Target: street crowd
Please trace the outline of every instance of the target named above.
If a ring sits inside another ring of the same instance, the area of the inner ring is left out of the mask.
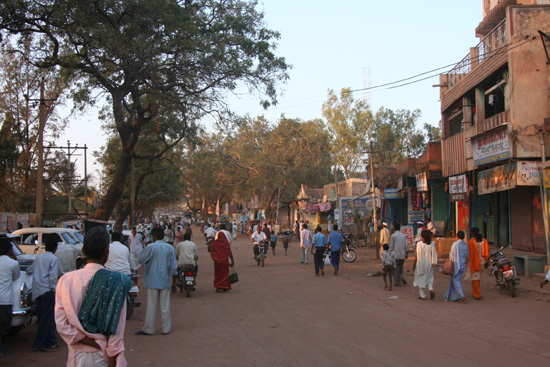
[[[162,322],[160,330],[163,336],[171,332],[170,305],[170,294],[176,292],[178,269],[191,264],[197,272],[198,248],[192,239],[192,230],[190,224],[174,226],[154,226],[143,236],[134,229],[128,239],[128,246],[122,244],[122,233],[114,232],[110,235],[106,229],[98,226],[91,229],[86,233],[82,250],[87,259],[85,267],[76,270],[73,254],[58,256],[59,245],[53,237],[45,236],[45,252],[38,254],[32,265],[27,268],[27,273],[33,275],[32,296],[37,305],[38,327],[32,350],[39,352],[52,352],[58,348],[56,331],[68,346],[67,366],[126,366],[123,335],[125,330],[128,292],[134,284],[129,275],[145,265],[143,286],[147,287],[147,305],[144,326],[134,334],[142,336],[150,336],[156,333],[156,316],[159,311]],[[462,279],[470,280],[474,299],[482,299],[480,284],[481,271],[489,257],[488,243],[475,227],[470,229],[471,237],[466,243],[464,232],[459,231],[449,253],[449,261],[453,263],[449,284],[443,298],[447,301],[465,302]],[[286,257],[291,236],[299,237],[300,246],[300,264],[309,265],[310,251],[313,255],[315,277],[325,276],[325,265],[332,265],[334,276],[338,276],[344,239],[337,225],[333,225],[327,237],[319,225],[311,232],[308,222],[296,222],[293,231],[284,231],[282,238],[284,253]],[[207,241],[211,259],[214,264],[214,290],[220,294],[231,290],[230,270],[236,264],[230,247],[239,232],[237,224],[202,222],[200,229]],[[384,221],[380,233],[379,249],[376,254],[381,267],[385,288],[390,291],[407,284],[402,266],[410,254],[407,239],[398,222],[392,222],[393,234],[388,227],[389,223]],[[413,250],[415,257],[413,266],[414,276],[413,286],[418,287],[420,300],[434,299],[434,267],[439,262],[433,239],[433,226],[419,222]],[[0,342],[9,329],[13,296],[11,285],[20,275],[18,263],[14,258],[11,243],[5,238],[0,238]],[[278,237],[269,223],[252,222],[247,226],[255,260],[262,250],[266,254],[269,246],[275,257]],[[550,273],[540,286],[550,282]],[[72,266],[65,265],[67,258],[72,259]],[[0,343],[0,358],[5,355]]]

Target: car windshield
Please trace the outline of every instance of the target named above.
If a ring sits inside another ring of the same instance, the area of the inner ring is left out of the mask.
[[[73,236],[72,237],[69,233],[63,232],[65,233],[60,233],[65,243],[70,244],[75,244],[77,242]]]
[[[20,249],[12,240],[12,249],[15,256],[19,256],[19,255],[23,254],[22,250],[20,250]]]
[[[84,239],[84,236],[79,232],[73,232],[74,237],[76,238],[77,242],[82,243],[83,243]]]

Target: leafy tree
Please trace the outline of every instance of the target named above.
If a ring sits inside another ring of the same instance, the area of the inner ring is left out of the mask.
[[[374,121],[374,131],[373,138],[376,164],[384,166],[389,166],[397,164],[407,158],[416,158],[425,150],[425,141],[424,134],[416,129],[416,122],[420,116],[420,111],[416,110],[412,111],[400,109],[394,111],[390,109],[386,109],[382,107],[377,111]]]
[[[428,124],[430,123],[424,123],[424,128],[428,142],[436,142],[441,141],[441,120],[438,127]]]
[[[372,139],[374,122],[372,112],[365,100],[354,100],[350,87],[341,90],[339,99],[333,90],[329,90],[327,100],[323,105],[323,115],[327,123],[327,127],[331,137],[331,150],[334,163],[343,170],[344,175],[346,179],[350,178],[358,174],[364,164],[364,157],[365,153],[368,149],[368,142]]]
[[[12,46],[9,42],[0,48],[0,119],[2,119],[1,153],[0,182],[0,210],[9,211],[33,211],[35,206],[35,193],[37,157],[36,153],[38,137],[40,91],[42,82],[45,88],[45,114],[48,134],[44,138],[46,148],[45,157],[48,153],[47,144],[55,139],[65,126],[65,121],[55,114],[55,108],[63,102],[63,94],[67,86],[68,78],[55,70],[44,70],[33,66],[24,59],[37,42],[33,37],[28,36],[19,41],[20,53],[11,52]]]
[[[7,0],[0,10],[0,27],[6,40],[17,40],[31,32],[41,39],[39,47],[33,47],[27,59],[35,65],[46,68],[58,66],[78,77],[79,83],[75,84],[74,96],[81,106],[93,103],[98,96],[106,95],[110,108],[106,117],[112,120],[121,144],[121,149],[111,181],[96,213],[96,218],[107,220],[123,192],[135,149],[144,131],[153,126],[167,135],[167,150],[184,139],[194,139],[197,121],[203,114],[224,110],[224,91],[235,91],[237,87],[244,84],[251,90],[267,98],[261,102],[265,106],[276,103],[276,84],[287,79],[287,64],[283,58],[274,55],[274,42],[280,35],[264,27],[263,15],[255,10],[256,1],[220,0],[115,0],[91,2],[87,0]]]

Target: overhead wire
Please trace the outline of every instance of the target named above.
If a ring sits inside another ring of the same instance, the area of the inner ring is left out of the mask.
[[[342,91],[341,94],[344,94],[375,90],[387,90],[399,88],[427,80],[442,74],[440,73],[432,74],[433,73],[440,70],[455,67],[463,60],[433,69],[405,78],[395,81],[381,84],[374,86],[346,91]],[[528,38],[511,44],[506,44],[500,47],[490,51],[482,55],[479,55],[474,58],[471,58],[469,62],[463,64],[463,66],[470,66],[475,63],[478,63],[481,58],[484,60],[496,56],[502,52],[511,50],[520,47],[529,42],[536,40],[539,36],[528,36]],[[316,101],[290,106],[272,106],[271,109],[279,109],[292,108],[319,103],[324,101]],[[301,100],[309,98],[316,98],[314,97],[303,97],[297,100]],[[427,74],[431,74],[425,77],[418,79],[415,78],[426,75]]]

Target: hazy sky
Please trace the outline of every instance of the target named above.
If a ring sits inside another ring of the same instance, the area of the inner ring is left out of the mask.
[[[286,117],[306,119],[322,118],[321,107],[329,89],[339,90],[345,87],[355,89],[389,83],[458,62],[480,41],[475,36],[475,30],[482,18],[482,0],[443,1],[439,0],[379,0],[343,0],[337,1],[315,0],[265,0],[258,3],[258,8],[264,11],[268,28],[281,32],[277,54],[286,58],[287,62],[293,66],[288,84],[282,86],[283,90],[278,106],[265,111],[260,107],[257,99],[249,98],[231,99],[231,106],[237,113],[255,115],[263,114],[274,123],[284,113]],[[419,126],[426,122],[436,126],[440,119],[439,88],[431,87],[440,80],[435,76],[427,80],[394,89],[375,89],[369,94],[358,92],[354,94],[355,98],[368,98],[374,111],[382,106],[393,109],[420,109],[422,113]],[[100,167],[92,165],[91,151],[99,149],[104,140],[95,113],[79,116],[59,142],[65,145],[68,138],[74,144],[89,146],[88,163],[88,172],[92,173]],[[450,67],[425,76],[445,73]],[[365,71],[370,68],[370,78],[366,77]]]

